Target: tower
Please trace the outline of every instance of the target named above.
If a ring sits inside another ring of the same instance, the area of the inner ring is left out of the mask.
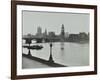
[[[47,29],[45,29],[44,35],[47,36]]]
[[[40,34],[42,33],[42,31],[41,27],[38,27],[37,29],[37,33]]]
[[[61,37],[63,38],[65,36],[64,25],[65,24],[62,24],[61,31]]]
[[[42,35],[42,31],[41,27],[37,27],[37,36],[41,36]]]

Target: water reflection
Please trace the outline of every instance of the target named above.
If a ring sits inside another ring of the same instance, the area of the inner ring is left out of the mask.
[[[61,42],[61,49],[63,52],[64,48],[64,42]]]
[[[33,56],[43,59],[48,60],[50,59],[50,55],[52,55],[52,58],[54,62],[68,66],[85,66],[89,65],[89,44],[80,44],[76,43],[62,42],[56,42],[52,44],[52,49],[51,51],[50,44],[51,43],[34,43],[34,45],[42,45],[43,47],[43,49],[39,50],[31,50],[31,52],[32,56]],[[26,53],[27,55],[27,49],[23,48],[23,53]],[[31,45],[33,45],[32,43]]]

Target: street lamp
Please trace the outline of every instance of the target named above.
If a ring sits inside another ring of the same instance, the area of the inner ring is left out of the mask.
[[[54,63],[54,61],[52,55],[52,46],[53,46],[51,42],[50,45],[50,53],[49,62]]]
[[[28,38],[27,40],[26,38],[26,44],[29,44],[28,49],[29,49],[28,54],[30,56],[31,56],[30,47],[31,42],[32,44],[32,39]]]

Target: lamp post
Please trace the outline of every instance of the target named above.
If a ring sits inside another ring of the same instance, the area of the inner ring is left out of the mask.
[[[52,55],[52,43],[50,43],[50,53],[49,62],[54,63],[54,61]]]
[[[30,39],[26,39],[26,44],[29,44],[28,49],[29,49],[28,54],[30,56],[31,56],[30,47],[31,42],[32,44],[32,39],[28,38]]]
[[[28,55],[31,56],[30,48],[30,45],[29,43],[29,47],[28,50],[29,48]]]

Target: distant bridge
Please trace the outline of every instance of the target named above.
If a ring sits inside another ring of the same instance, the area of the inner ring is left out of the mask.
[[[30,41],[34,40],[38,43],[45,42],[51,42],[49,41],[55,42],[60,41],[60,38],[56,37],[45,37],[33,36],[25,36],[21,39],[28,41]]]

